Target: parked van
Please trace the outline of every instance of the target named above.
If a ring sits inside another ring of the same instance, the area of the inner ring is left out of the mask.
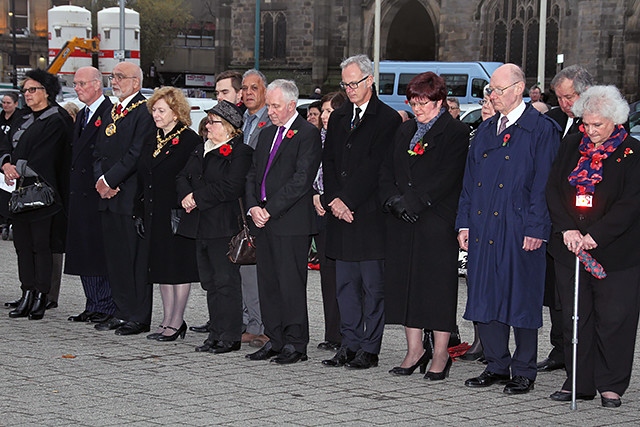
[[[461,110],[466,111],[468,104],[477,104],[483,97],[483,87],[489,83],[491,74],[504,63],[498,62],[416,62],[394,61],[380,61],[378,92],[379,98],[394,109],[410,109],[406,104],[406,88],[410,80],[418,74],[428,71],[431,71],[443,77],[446,82],[449,96],[457,97],[461,105]]]

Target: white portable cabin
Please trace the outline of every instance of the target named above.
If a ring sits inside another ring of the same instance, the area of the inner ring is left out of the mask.
[[[120,60],[117,56],[120,49],[120,8],[116,7],[102,9],[97,14],[98,29],[100,40],[99,68],[103,75],[110,75],[112,70]],[[125,9],[125,41],[124,45],[126,61],[140,65],[140,24],[139,13],[131,9]]]
[[[75,37],[88,39],[92,38],[91,17],[91,12],[83,7],[64,5],[66,6],[56,6],[48,10],[48,59],[50,64],[60,51],[64,44]],[[79,68],[92,65],[91,53],[86,53],[79,50],[74,50],[70,55],[58,74],[62,76],[65,80],[72,77]]]

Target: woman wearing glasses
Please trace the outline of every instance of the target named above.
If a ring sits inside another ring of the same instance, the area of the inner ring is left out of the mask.
[[[458,246],[454,225],[469,141],[469,127],[448,114],[446,100],[447,92],[445,80],[431,71],[415,76],[407,86],[407,99],[416,118],[403,123],[396,133],[392,149],[382,166],[380,182],[380,195],[387,213],[387,248],[385,262],[385,323],[404,325],[408,348],[405,359],[389,372],[396,375],[411,375],[419,366],[421,374],[425,372],[429,360],[434,357],[425,379],[442,380],[447,377],[452,362],[447,350],[450,334],[456,328]],[[434,344],[433,353],[423,348],[422,329],[433,330]]]
[[[202,346],[197,347],[196,351],[220,354],[239,350],[241,345],[242,325],[242,296],[239,266],[231,262],[226,255],[230,238],[240,231],[239,223],[240,209],[239,198],[243,196],[246,177],[252,158],[253,149],[244,143],[242,131],[243,117],[241,109],[224,99],[208,111],[208,140],[193,151],[185,167],[177,177],[178,198],[186,212],[181,221],[180,230],[196,238],[196,256],[201,284],[207,295],[207,304],[209,312],[209,335]]]
[[[26,115],[12,134],[11,141],[6,141],[0,149],[0,155],[5,182],[10,185],[16,183],[23,186],[32,185],[37,181],[44,182],[55,191],[55,199],[53,204],[28,211],[12,214],[14,242],[18,258],[18,271],[23,295],[16,308],[9,313],[11,318],[28,317],[33,320],[42,319],[46,310],[47,298],[51,286],[53,251],[60,251],[65,232],[63,210],[66,178],[68,169],[68,148],[70,143],[73,124],[69,117],[54,100],[61,87],[56,77],[42,70],[37,69],[28,71],[22,88],[26,103],[31,108],[31,113]]]
[[[185,165],[190,154],[200,142],[199,136],[188,127],[191,123],[189,104],[181,90],[171,87],[164,87],[155,91],[146,104],[152,115],[157,129],[151,140],[145,143],[138,164],[138,195],[134,212],[136,219],[136,230],[142,239],[139,247],[140,253],[144,258],[141,263],[147,262],[148,283],[159,283],[164,313],[162,322],[156,331],[146,337],[160,341],[175,341],[179,335],[184,338],[187,326],[183,318],[192,282],[198,282],[198,277],[195,256],[195,240],[175,234],[173,224],[174,218],[184,213],[180,206],[176,190],[175,178]]]

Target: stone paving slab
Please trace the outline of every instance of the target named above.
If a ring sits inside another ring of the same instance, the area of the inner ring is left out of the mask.
[[[406,346],[403,329],[399,326],[388,326],[385,331],[379,367],[364,371],[325,367],[320,362],[333,354],[316,348],[323,335],[323,319],[318,271],[309,273],[308,290],[310,332],[309,361],[289,366],[275,366],[267,362],[251,362],[243,355],[256,350],[244,344],[241,351],[220,355],[195,353],[194,349],[207,336],[189,331],[185,339],[167,343],[146,340],[144,336],[120,337],[110,332],[98,332],[89,324],[75,324],[65,319],[84,310],[84,297],[79,279],[72,276],[63,276],[59,308],[47,312],[43,320],[10,319],[4,306],[0,310],[0,426],[197,426],[214,425],[237,426],[325,426],[339,424],[351,426],[428,426],[455,425],[488,426],[504,425],[535,426],[565,425],[586,426],[640,425],[640,389],[636,373],[619,409],[601,408],[599,398],[589,402],[578,401],[578,411],[571,411],[568,404],[552,402],[547,397],[563,383],[564,371],[539,374],[533,393],[522,396],[506,396],[500,386],[471,390],[463,385],[465,379],[479,374],[485,367],[479,363],[454,362],[448,380],[435,382],[425,380],[417,372],[408,377],[393,377],[386,372],[402,360]],[[0,304],[19,295],[15,254],[12,241],[0,241]],[[207,319],[205,292],[194,284],[185,317],[189,325],[201,324]],[[467,287],[461,278],[458,314],[462,340],[472,340],[472,324],[462,319]],[[544,358],[549,350],[547,325],[540,330],[539,356]],[[161,318],[161,301],[157,286],[154,295],[154,326]],[[636,370],[640,356],[636,350]]]

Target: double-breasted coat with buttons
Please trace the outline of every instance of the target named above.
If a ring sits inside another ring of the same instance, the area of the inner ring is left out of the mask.
[[[109,115],[112,105],[110,99],[105,97],[87,124],[82,128],[86,120],[84,109],[79,112],[75,124],[73,137],[69,186],[69,198],[67,238],[64,273],[73,275],[92,276],[107,276],[101,221],[98,209],[100,197],[95,188],[96,181],[93,172],[95,142],[105,117]]]
[[[414,119],[403,123],[397,131],[392,149],[383,163],[380,181],[380,194],[383,201],[394,195],[402,195],[410,211],[419,215],[418,222],[411,224],[386,213],[385,304],[385,323],[390,324],[400,324],[410,327],[448,331],[455,330],[458,281],[457,272],[458,246],[454,225],[469,142],[469,127],[445,112],[435,122],[423,138],[425,150],[422,155],[412,155],[408,153],[410,141],[418,128]]]
[[[456,224],[456,229],[469,228],[468,283],[468,298],[464,318],[485,323],[495,320],[515,327],[536,329],[542,326],[542,305],[545,275],[545,243],[535,251],[524,251],[523,244],[525,236],[547,241],[550,235],[551,225],[545,197],[545,188],[551,166],[559,145],[559,134],[556,123],[528,105],[518,121],[496,136],[499,113],[481,124],[469,150]]]
[[[153,158],[153,153],[157,146],[155,133],[145,142],[138,164],[138,197],[135,211],[137,215],[143,207],[145,235],[139,246],[144,256],[148,256],[148,283],[179,284],[199,281],[196,260],[195,240],[179,235],[174,235],[171,228],[171,209],[178,209],[182,211],[182,216],[186,215],[179,203],[176,186],[176,177],[186,164],[193,149],[201,143],[201,138],[191,129],[187,128],[175,138],[167,142],[158,155]],[[179,122],[169,136],[184,126]]]

